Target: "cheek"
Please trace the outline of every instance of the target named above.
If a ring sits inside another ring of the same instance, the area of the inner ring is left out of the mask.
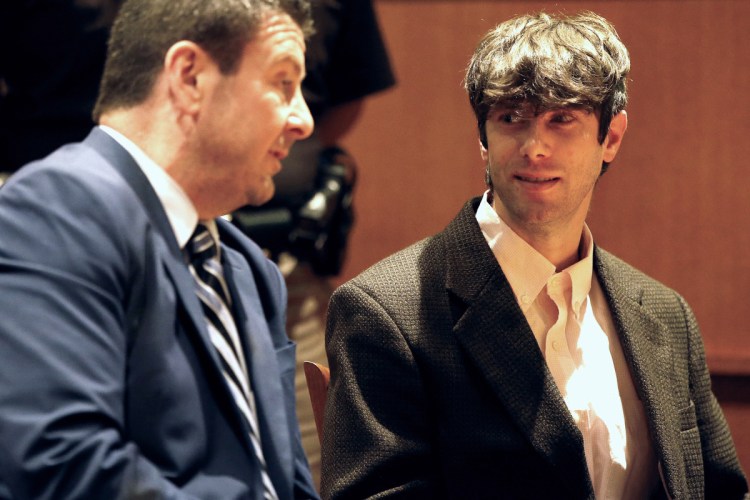
[[[593,176],[598,177],[600,173],[603,161],[604,161],[604,152],[603,148],[594,150],[590,156],[589,161],[589,167]]]
[[[486,156],[485,161],[491,165],[494,171],[495,170],[503,169],[507,164],[509,164],[514,156],[514,153],[517,149],[512,141],[505,139],[507,140],[494,142],[486,151]]]
[[[256,105],[257,112],[264,117],[268,125],[277,125],[284,122],[286,117],[289,113],[290,107],[288,103],[284,102],[280,95],[274,92],[268,91],[258,101]]]
[[[245,128],[244,137],[241,139],[244,143],[247,150],[251,152],[256,157],[267,153],[278,137],[278,130],[267,120],[263,120],[259,117],[254,116],[247,119],[248,122]]]
[[[601,162],[601,158],[594,155],[584,161],[583,159],[579,158],[579,164],[578,171],[576,175],[578,180],[577,181],[582,188],[580,189],[593,190],[600,176],[602,163]]]

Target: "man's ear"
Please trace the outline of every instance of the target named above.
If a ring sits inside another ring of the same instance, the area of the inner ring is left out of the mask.
[[[625,111],[621,111],[611,119],[608,132],[603,144],[604,148],[603,161],[609,163],[613,161],[617,153],[622,142],[623,137],[627,128],[627,115]]]
[[[483,144],[481,139],[478,139],[479,146],[480,150],[480,154],[485,164],[488,162],[489,158],[489,154],[487,149],[484,144]]]
[[[170,47],[166,54],[164,62],[165,74],[167,80],[170,98],[173,103],[181,112],[193,115],[197,114],[200,109],[201,102],[205,98],[207,75],[212,69],[213,62],[206,52],[199,46],[193,42],[187,41],[179,41]]]

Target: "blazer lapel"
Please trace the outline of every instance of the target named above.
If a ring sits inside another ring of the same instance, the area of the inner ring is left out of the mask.
[[[230,419],[234,421],[239,437],[246,442],[249,454],[253,457],[252,447],[243,418],[236,406],[232,395],[224,380],[219,357],[210,339],[203,310],[195,291],[195,282],[186,265],[183,254],[176,240],[168,218],[158,197],[147,178],[130,154],[110,136],[98,128],[94,128],[84,142],[102,155],[128,184],[141,201],[161,242],[153,243],[164,250],[159,255],[169,276],[172,280],[184,321],[183,327],[188,334],[192,336],[194,345],[209,361],[206,365],[210,371],[206,374],[219,389],[216,395],[228,411]]]
[[[276,355],[260,298],[257,293],[246,293],[250,290],[259,290],[245,257],[223,244],[226,278],[236,302],[234,313],[238,329],[245,344],[245,352],[249,374],[255,396],[258,418],[262,436],[262,445],[269,472],[280,497],[292,496],[293,461],[292,450],[288,429],[288,418],[281,380],[277,375],[280,371]],[[288,494],[281,489],[288,488]]]
[[[643,307],[643,290],[629,282],[619,271],[624,265],[602,249],[596,248],[595,257],[595,270],[607,299],[635,385],[646,412],[649,428],[670,494],[675,497],[675,491],[686,491],[686,479],[684,474],[682,449],[680,443],[679,426],[674,425],[679,417],[671,389],[672,353],[669,342],[669,330]]]
[[[111,137],[100,129],[95,127],[84,142],[99,152],[129,185],[140,200],[165,248],[161,256],[168,273],[174,282],[177,294],[184,307],[194,331],[198,333],[199,344],[211,353],[218,369],[219,365],[205,327],[205,319],[199,302],[196,295],[194,282],[185,264],[184,257],[175,237],[166,213],[158,197],[147,178],[130,154]]]
[[[547,459],[564,484],[577,489],[570,493],[578,499],[592,496],[593,492],[586,464],[582,438],[556,386],[532,332],[499,265],[482,235],[475,218],[475,204],[467,206],[441,236],[445,239],[447,289],[454,302],[454,332],[459,342],[491,387],[516,424],[539,454]]]

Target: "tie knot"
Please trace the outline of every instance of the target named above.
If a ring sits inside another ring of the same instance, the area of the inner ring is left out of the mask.
[[[207,226],[199,222],[192,236],[188,242],[186,249],[192,263],[201,263],[210,259],[214,259],[218,257],[218,247],[213,236]]]

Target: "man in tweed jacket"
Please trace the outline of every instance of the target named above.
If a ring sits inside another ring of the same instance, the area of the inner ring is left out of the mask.
[[[327,345],[332,375],[324,424],[323,498],[523,498],[536,499],[747,498],[747,486],[724,417],[711,390],[701,337],[693,315],[683,298],[595,245],[585,220],[596,181],[615,157],[627,127],[625,82],[629,67],[629,55],[610,23],[590,12],[558,19],[542,14],[513,19],[491,30],[478,45],[466,75],[466,87],[478,121],[481,154],[487,165],[485,196],[470,200],[445,230],[384,260],[337,290],[330,302]]]

